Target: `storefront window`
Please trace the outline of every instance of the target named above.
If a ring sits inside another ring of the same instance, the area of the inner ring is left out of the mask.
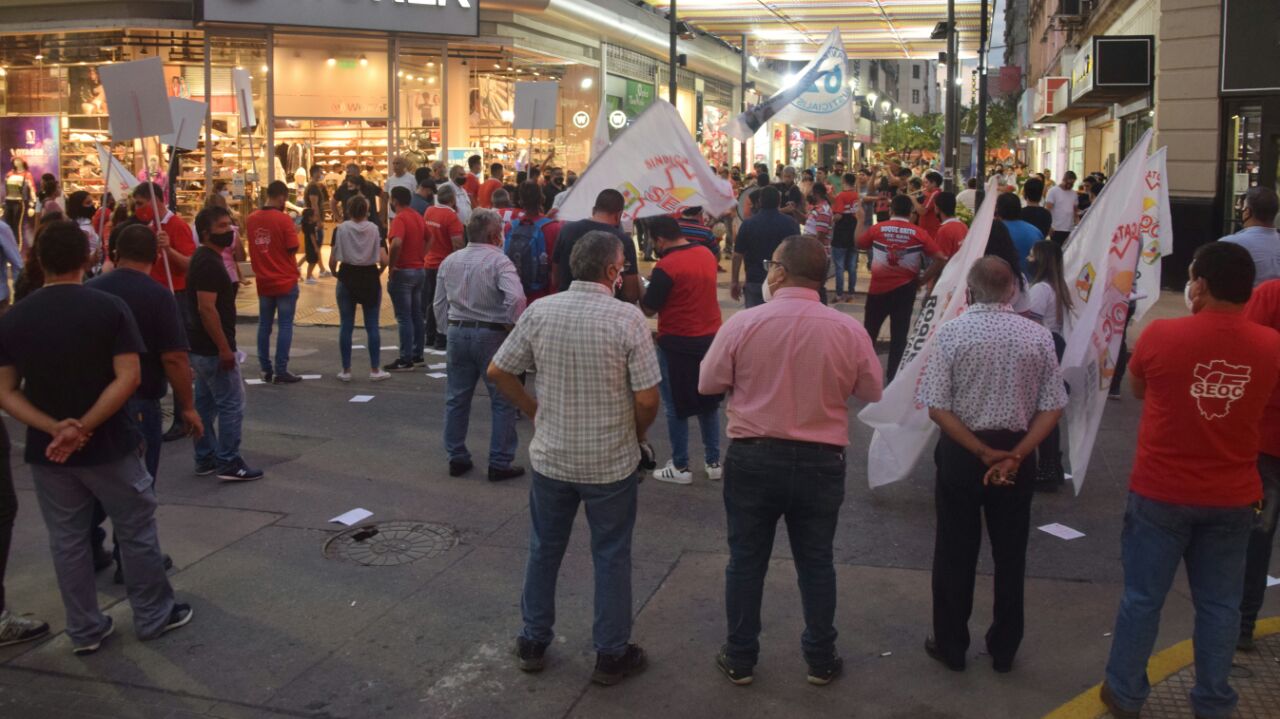
[[[606,98],[609,114],[606,119],[609,123],[609,132],[611,140],[615,138],[639,116],[653,101],[655,97],[654,84],[616,75],[610,74],[607,79]]]
[[[178,191],[179,198],[186,200],[186,212],[194,212],[207,194],[223,183],[231,192],[239,213],[246,214],[252,210],[269,179],[271,151],[267,139],[268,124],[267,77],[270,71],[266,38],[251,36],[215,36],[209,38],[210,73],[206,90],[203,68],[185,68],[181,78],[191,99],[206,102],[210,105],[211,124],[206,127],[206,143],[185,158]],[[253,129],[242,126],[232,72],[240,68],[249,74],[256,125]],[[203,181],[207,172],[208,182]]]
[[[396,54],[396,132],[395,145],[398,153],[405,157],[412,169],[443,159],[444,100],[443,59],[441,48],[419,48],[402,46]]]
[[[1249,188],[1259,184],[1262,165],[1262,107],[1258,105],[1248,105],[1242,107],[1228,118],[1227,155],[1224,167],[1226,173],[1225,185],[1230,202],[1228,210],[1228,231],[1233,232],[1241,228],[1245,194]]]

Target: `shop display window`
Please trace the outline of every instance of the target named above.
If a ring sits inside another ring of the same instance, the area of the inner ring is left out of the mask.
[[[444,133],[444,99],[445,95],[443,54],[441,48],[424,48],[401,46],[396,55],[396,76],[395,80],[397,108],[394,147],[407,161],[411,170],[444,159],[443,147]]]
[[[1225,184],[1230,202],[1228,209],[1228,232],[1238,231],[1243,223],[1244,198],[1248,189],[1259,184],[1262,165],[1262,118],[1263,110],[1260,105],[1245,105],[1228,118],[1227,139],[1227,156],[1223,165],[1227,174]]]

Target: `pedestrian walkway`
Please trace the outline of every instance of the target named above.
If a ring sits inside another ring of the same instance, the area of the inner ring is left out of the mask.
[[[1232,719],[1274,719],[1280,712],[1280,616],[1258,622],[1256,652],[1236,652],[1231,673],[1231,685],[1239,693],[1240,701]],[[1143,719],[1189,719],[1194,716],[1187,697],[1196,682],[1192,640],[1187,640],[1154,655],[1149,663],[1148,674],[1152,684],[1152,693],[1142,711]],[[1047,715],[1044,719],[1096,719],[1112,716],[1104,707],[1099,697],[1099,687],[1095,686],[1064,706]]]

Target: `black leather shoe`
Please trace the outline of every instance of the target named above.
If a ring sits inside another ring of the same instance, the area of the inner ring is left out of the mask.
[[[517,478],[525,475],[525,468],[517,466],[513,466],[503,469],[490,467],[488,471],[488,479],[492,482],[498,482]]]
[[[617,656],[602,654],[598,654],[595,669],[591,677],[592,682],[605,686],[615,685],[627,677],[643,671],[647,664],[647,659],[644,650],[636,644],[628,644],[624,652]]]
[[[458,477],[463,475],[470,471],[474,466],[472,462],[468,461],[449,461],[449,475],[452,477]]]
[[[188,431],[184,423],[178,422],[174,422],[168,430],[162,435],[162,442],[171,442],[186,438]]]
[[[951,661],[944,657],[935,640],[932,636],[925,639],[925,650],[928,656],[942,664],[952,671],[965,671],[965,661],[955,662]]]
[[[1100,698],[1102,702],[1107,708],[1114,719],[1140,719],[1140,712],[1126,709],[1119,706],[1116,698],[1105,682],[1101,685],[1100,694]]]
[[[541,671],[545,665],[545,654],[548,643],[532,641],[522,636],[517,636],[516,651],[519,669],[524,672],[533,673]]]

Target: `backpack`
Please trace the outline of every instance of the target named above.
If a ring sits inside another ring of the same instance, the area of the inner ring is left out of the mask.
[[[552,222],[551,218],[543,217],[532,223],[521,221],[513,225],[506,238],[504,252],[515,266],[526,294],[546,289],[549,285],[549,261],[543,228]]]

